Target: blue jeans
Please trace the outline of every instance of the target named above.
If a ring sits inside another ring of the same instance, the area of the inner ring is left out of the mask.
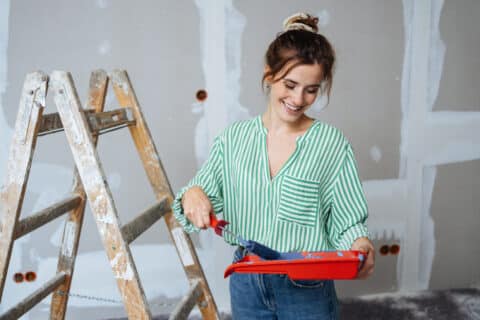
[[[265,274],[249,274],[233,273],[230,277],[230,293],[232,313],[232,320],[271,319],[285,320],[292,319],[300,320],[317,319],[334,320],[338,319],[337,299],[333,281],[329,280],[291,280],[287,275]],[[237,249],[235,253],[234,262],[240,260],[244,255],[243,249]]]

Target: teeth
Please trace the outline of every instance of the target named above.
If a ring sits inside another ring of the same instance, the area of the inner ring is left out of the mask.
[[[295,107],[289,104],[284,102],[284,105],[289,109],[293,111],[297,111],[301,109],[301,107]]]

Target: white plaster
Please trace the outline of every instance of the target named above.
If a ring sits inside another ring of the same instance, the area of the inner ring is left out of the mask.
[[[103,9],[107,8],[110,4],[110,0],[96,0],[96,4],[98,8]]]
[[[194,261],[192,256],[190,253],[189,248],[184,236],[184,231],[180,228],[176,228],[171,230],[171,232],[175,242],[183,264],[186,267],[194,264]]]
[[[62,242],[61,243],[64,229],[64,226],[62,225],[58,225],[54,232],[52,234],[49,240],[50,244],[51,244],[56,247],[60,247]]]
[[[195,102],[191,104],[191,110],[193,114],[199,114],[203,113],[203,111],[205,107],[203,102]]]
[[[92,204],[92,206],[95,210],[98,215],[104,216],[106,216],[98,219],[98,220],[105,223],[113,223],[112,218],[108,216],[107,215],[107,203],[106,205],[107,200],[105,196],[103,194],[99,194],[94,200]]]
[[[402,113],[401,126],[400,154],[399,169],[399,178],[406,178],[407,152],[408,131],[407,122],[409,111],[409,94],[411,87],[412,58],[413,53],[412,40],[413,26],[412,26],[414,3],[412,0],[403,0],[404,34],[404,41],[405,45],[404,54],[404,58],[402,70],[401,95],[401,109]]]
[[[99,44],[98,49],[98,53],[103,56],[105,56],[111,52],[111,44],[109,40],[104,40]]]
[[[124,272],[122,273],[117,273],[116,276],[117,279],[122,279],[128,281],[132,280],[134,277],[133,269],[129,263],[126,263],[126,268]]]
[[[122,252],[118,252],[115,256],[110,262],[111,267],[114,268],[115,268],[119,260],[123,255],[123,253]]]
[[[419,2],[408,0],[403,0],[404,10],[406,45],[402,84],[402,110],[400,164],[400,177],[407,179],[408,199],[405,213],[406,227],[407,231],[399,258],[398,279],[399,289],[404,290],[412,290],[421,289],[418,279],[420,267],[418,261],[421,253],[419,245],[422,231],[421,224],[422,188],[422,173],[421,146],[417,141],[424,133],[422,129],[428,108],[426,105],[429,82],[434,80],[428,77],[428,65],[430,49],[430,36],[432,1]]]
[[[41,258],[37,249],[38,248],[31,248],[29,251],[29,258],[32,263],[38,264],[41,259]]]
[[[421,233],[420,250],[421,254],[419,257],[419,286],[422,288],[428,288],[432,269],[436,246],[435,245],[434,222],[431,216],[430,209],[436,174],[436,167],[424,167],[423,181],[422,186],[422,198],[423,198],[421,214]]]
[[[376,239],[388,238],[395,239],[402,239],[406,233],[405,212],[408,203],[407,199],[407,184],[405,180],[368,180],[362,182],[369,209],[368,227],[371,238]]]
[[[329,25],[331,20],[331,16],[328,10],[324,9],[317,13],[318,20],[319,18],[318,25],[321,27],[325,27]]]
[[[373,161],[377,162],[378,163],[382,158],[382,153],[380,149],[376,144],[375,146],[371,147],[370,151],[370,155]]]
[[[238,120],[250,118],[247,110],[239,103],[241,67],[241,40],[246,21],[245,17],[235,9],[231,0],[219,2],[214,0],[201,1],[195,0],[200,18],[200,31],[203,73],[205,77],[206,89],[209,95],[203,103],[204,112],[195,129],[195,138],[197,163],[203,163],[207,157],[209,149],[215,136],[219,134],[228,124]]]
[[[62,247],[62,254],[66,257],[71,257],[73,253],[74,240],[76,232],[76,224],[72,221],[68,221],[65,225],[65,231],[63,237],[64,237],[64,241],[63,242],[67,244],[66,246]]]
[[[430,32],[430,46],[428,71],[431,82],[427,92],[427,110],[431,111],[438,95],[438,91],[440,86],[440,81],[442,76],[446,47],[444,42],[441,38],[440,27],[440,23],[441,13],[444,2],[444,0],[432,1],[432,20]]]
[[[100,222],[106,224],[114,224],[116,219],[115,218],[113,215],[114,214],[107,214],[100,216],[96,219]]]

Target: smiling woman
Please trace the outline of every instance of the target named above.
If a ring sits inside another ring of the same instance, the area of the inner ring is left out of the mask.
[[[238,122],[229,127],[215,139],[209,158],[194,178],[177,195],[173,205],[175,216],[189,233],[210,226],[210,214],[223,214],[223,218],[231,223],[228,230],[247,239],[256,241],[278,251],[289,252],[360,249],[369,255],[359,272],[359,278],[367,277],[373,270],[374,252],[365,223],[368,215],[366,202],[358,175],[356,163],[350,143],[338,129],[305,115],[319,94],[330,95],[335,54],[328,40],[318,33],[317,18],[301,13],[288,18],[284,24],[284,31],[275,38],[267,50],[262,82],[268,91],[268,104],[265,113],[250,120]],[[246,274],[234,273],[230,279],[230,293],[233,319],[273,319],[277,318],[322,319],[338,319],[337,300],[333,281],[313,280],[293,281],[284,275],[270,274]],[[245,248],[239,247],[234,256],[234,262],[247,254]],[[226,234],[224,239],[232,245],[240,246],[236,238]]]

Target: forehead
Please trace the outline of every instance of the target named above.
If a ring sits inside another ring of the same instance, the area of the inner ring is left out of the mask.
[[[322,66],[318,64],[302,64],[292,67],[293,63],[289,65],[287,64],[285,67],[286,70],[291,69],[281,78],[288,80],[292,80],[298,83],[303,84],[310,84],[308,85],[316,84],[320,84],[323,78],[322,71]]]

